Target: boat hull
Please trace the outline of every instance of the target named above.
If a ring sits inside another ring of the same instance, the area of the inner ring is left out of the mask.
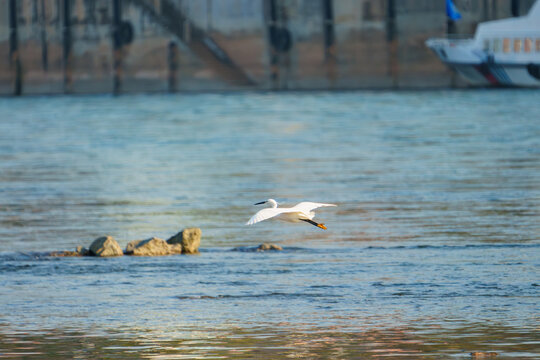
[[[482,63],[448,63],[444,63],[459,74],[469,83],[476,86],[497,86],[520,87],[540,87],[540,64],[501,64],[484,62]]]

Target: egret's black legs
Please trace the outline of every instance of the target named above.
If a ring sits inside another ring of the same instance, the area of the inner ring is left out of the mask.
[[[301,220],[311,224],[325,230],[327,229],[325,225],[321,223],[318,223],[314,221],[307,219],[301,219]]]

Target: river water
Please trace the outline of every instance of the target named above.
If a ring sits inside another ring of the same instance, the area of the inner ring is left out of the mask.
[[[259,93],[4,98],[0,102],[0,358],[208,358],[374,358],[470,358],[470,352],[497,352],[500,359],[540,358],[540,287],[540,92],[533,90],[472,91],[305,93]],[[45,252],[87,246],[98,236],[113,235],[123,248],[129,241],[154,236],[166,238],[191,225],[202,228],[201,254],[190,256],[98,258],[51,258]],[[248,227],[243,224],[260,208],[252,205],[269,197],[289,206],[303,200],[335,203],[339,207],[318,209],[316,220],[326,223],[327,231],[305,224],[291,224],[268,221]],[[249,248],[268,241],[283,246],[282,252],[249,252]]]

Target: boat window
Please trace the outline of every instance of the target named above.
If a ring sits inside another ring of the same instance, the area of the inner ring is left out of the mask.
[[[535,48],[536,52],[540,52],[540,40],[538,37],[535,42]]]
[[[520,52],[521,50],[522,41],[523,40],[515,38],[514,41],[513,48],[514,52]]]
[[[484,51],[488,51],[490,47],[490,43],[489,39],[484,39],[483,44],[483,49]]]
[[[493,40],[493,52],[499,52],[501,47],[501,39],[497,38]]]
[[[528,53],[531,52],[532,48],[532,39],[530,38],[525,38],[524,43],[524,52]]]
[[[510,39],[508,38],[504,38],[503,41],[503,52],[506,53],[510,52]]]

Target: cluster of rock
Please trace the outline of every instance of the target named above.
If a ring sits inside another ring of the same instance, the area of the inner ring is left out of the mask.
[[[126,255],[139,256],[158,256],[178,254],[196,254],[200,245],[201,235],[201,228],[186,228],[166,241],[162,239],[154,237],[144,240],[135,240],[128,243],[124,251],[112,236],[103,236],[94,240],[88,249],[79,245],[75,251],[64,251],[54,252],[49,255],[54,256],[87,256],[110,257]]]

